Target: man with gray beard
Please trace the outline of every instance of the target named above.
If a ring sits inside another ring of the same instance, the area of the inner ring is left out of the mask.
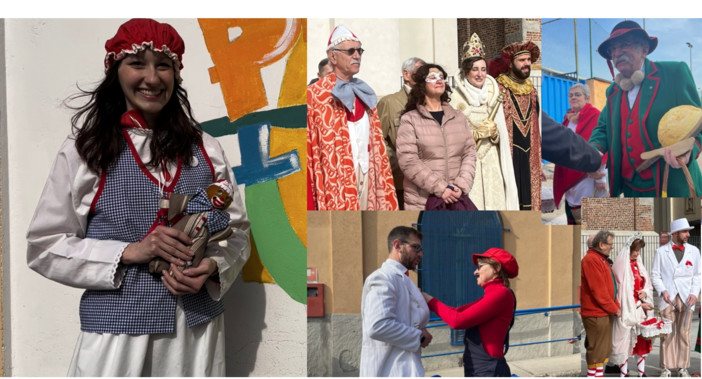
[[[617,197],[622,194],[626,197],[665,197],[664,190],[667,185],[667,197],[691,197],[681,165],[677,161],[679,157],[688,168],[697,194],[702,193],[702,175],[696,161],[702,145],[702,133],[695,135],[696,142],[691,151],[675,158],[668,147],[664,159],[659,159],[649,167],[638,171],[638,167],[644,163],[641,153],[662,147],[657,135],[659,122],[666,112],[679,105],[690,105],[700,107],[700,99],[690,70],[684,62],[653,62],[645,57],[657,47],[658,39],[650,36],[635,21],[623,21],[616,25],[609,36],[598,48],[598,53],[606,59],[614,80],[606,92],[607,102],[588,142],[603,153],[610,152],[607,160],[611,196]],[[667,183],[664,183],[666,165],[670,166]],[[618,72],[615,78],[614,67]]]

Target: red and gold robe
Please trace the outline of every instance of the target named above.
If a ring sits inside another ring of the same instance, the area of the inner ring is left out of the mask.
[[[307,161],[311,193],[317,210],[360,210],[356,176],[352,154],[345,108],[339,100],[333,97],[331,91],[337,80],[334,73],[326,76],[307,88]],[[367,210],[398,210],[398,204],[393,179],[376,108],[366,110],[370,122],[369,145],[368,194]]]

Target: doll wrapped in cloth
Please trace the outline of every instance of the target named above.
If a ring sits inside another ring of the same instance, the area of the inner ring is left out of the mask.
[[[189,267],[197,267],[204,256],[206,246],[210,243],[227,239],[233,232],[229,225],[229,214],[225,211],[233,200],[231,196],[233,189],[230,183],[225,180],[220,180],[208,186],[206,190],[201,189],[192,197],[179,194],[171,194],[168,203],[168,225],[186,234],[192,241],[190,248],[194,254],[192,261],[186,263],[185,267],[177,268],[181,271]],[[169,263],[161,258],[154,258],[149,264],[149,271],[155,275],[161,275],[163,270],[169,270],[169,274],[173,276]]]

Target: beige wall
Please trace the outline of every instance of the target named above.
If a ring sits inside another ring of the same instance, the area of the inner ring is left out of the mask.
[[[361,41],[365,52],[363,56],[360,71],[355,77],[362,79],[375,91],[379,98],[397,91],[401,88],[401,64],[407,59],[414,56],[420,57],[426,61],[441,64],[450,75],[457,70],[457,27],[455,18],[422,19],[416,18],[405,19],[379,18],[338,18],[324,19],[312,18],[307,21],[308,48],[307,53],[307,81],[316,77],[319,61],[327,56],[326,49],[330,34],[335,26],[343,25],[350,29]]]
[[[401,225],[410,226],[418,220],[419,212],[308,212],[308,267],[317,267],[319,283],[325,283],[325,314],[360,313],[360,303],[363,281],[369,274],[379,267],[387,257],[387,235],[394,226]],[[503,233],[504,248],[514,254],[520,265],[520,275],[511,283],[518,299],[518,308],[522,309],[569,305],[577,303],[573,271],[580,256],[579,239],[580,229],[568,226],[545,226],[541,224],[539,212],[500,212],[504,228],[510,230]],[[411,276],[416,282],[416,275],[412,272]]]
[[[591,95],[591,103],[596,109],[602,110],[606,103],[606,90],[611,83],[611,81],[607,81],[596,78],[586,80],[587,85],[590,87]]]

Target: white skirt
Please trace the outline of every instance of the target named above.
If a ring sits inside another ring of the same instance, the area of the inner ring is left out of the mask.
[[[154,334],[136,335],[81,332],[76,346],[67,376],[87,376],[94,377],[109,376],[113,377],[132,376],[195,376],[200,377],[225,376],[225,335],[223,313],[208,323],[191,328],[187,327],[180,297],[178,297],[175,318],[175,334]]]

